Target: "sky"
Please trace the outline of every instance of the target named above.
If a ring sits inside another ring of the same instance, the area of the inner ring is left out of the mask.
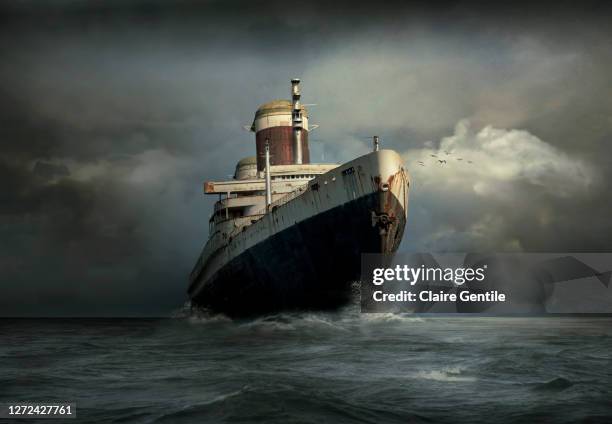
[[[321,126],[310,134],[313,161],[341,162],[369,152],[371,135],[381,135],[383,146],[401,152],[411,176],[410,208],[401,251],[528,251],[551,252],[612,250],[609,181],[612,176],[612,15],[604,2],[495,5],[474,2],[416,3],[307,2],[293,7],[291,2],[93,1],[38,1],[0,1],[0,316],[120,316],[169,315],[186,301],[187,276],[207,237],[207,222],[213,200],[202,195],[202,181],[230,177],[238,159],[254,154],[254,136],[242,128],[251,123],[259,103],[289,96],[290,78],[301,77],[303,103],[316,103],[310,109],[311,122]]]

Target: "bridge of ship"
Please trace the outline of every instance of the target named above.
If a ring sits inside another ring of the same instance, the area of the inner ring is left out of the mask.
[[[265,180],[262,172],[258,172],[257,178],[237,180],[219,181],[209,181],[204,183],[204,193],[210,195],[218,195],[219,199],[214,206],[214,211],[209,220],[210,234],[230,223],[233,228],[234,221],[250,223],[250,220],[243,220],[239,218],[253,217],[259,219],[265,211]],[[307,187],[307,183],[318,175],[323,174],[339,166],[338,164],[301,164],[297,165],[274,165],[270,167],[273,206],[281,204],[299,195]]]

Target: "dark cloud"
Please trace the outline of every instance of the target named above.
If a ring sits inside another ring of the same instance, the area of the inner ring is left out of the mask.
[[[50,163],[39,161],[37,161],[32,172],[36,175],[46,180],[50,180],[56,177],[64,177],[70,175],[67,167],[63,164],[57,165]]]
[[[494,5],[469,2],[424,3],[302,2],[296,11],[286,2],[115,1],[2,2],[0,6],[0,177],[0,278],[2,315],[127,315],[168,313],[184,300],[186,277],[206,237],[208,215],[212,201],[200,195],[203,179],[227,177],[238,159],[253,153],[253,136],[240,128],[251,121],[257,104],[287,95],[289,78],[300,75],[304,81],[304,102],[319,104],[311,110],[312,119],[322,127],[312,134],[314,160],[343,161],[368,150],[365,135],[382,134],[386,146],[403,152],[409,162],[427,140],[435,150],[464,117],[471,121],[476,135],[483,126],[521,130],[555,150],[551,162],[565,164],[582,163],[593,175],[593,184],[577,188],[558,171],[544,186],[512,173],[517,188],[505,201],[480,195],[472,189],[477,183],[494,184],[481,174],[458,174],[468,189],[451,192],[427,184],[445,185],[445,181],[416,173],[405,249],[504,248],[515,245],[528,250],[610,249],[610,202],[605,183],[611,176],[612,99],[606,95],[611,85],[610,14],[605,3],[595,2],[579,7],[571,3]],[[549,188],[573,185],[569,196],[559,196]],[[505,159],[495,155],[501,169]]]

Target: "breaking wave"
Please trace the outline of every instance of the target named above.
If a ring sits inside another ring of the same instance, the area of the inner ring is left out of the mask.
[[[435,370],[421,371],[414,376],[419,379],[438,381],[445,382],[472,382],[476,381],[476,377],[463,375],[465,368],[457,366],[451,367],[445,367],[439,370]]]
[[[223,314],[213,312],[205,308],[197,307],[191,305],[191,302],[187,301],[183,306],[172,313],[170,318],[180,320],[186,320],[190,322],[203,324],[225,322],[231,322],[232,319]]]
[[[207,324],[232,323],[238,328],[267,330],[290,331],[310,329],[346,331],[356,327],[400,324],[411,324],[425,322],[425,319],[409,313],[361,313],[359,302],[354,302],[336,311],[308,311],[282,312],[245,319],[234,319],[222,314],[213,312],[204,308],[191,306],[189,301],[171,315],[172,319],[183,320],[196,324]]]

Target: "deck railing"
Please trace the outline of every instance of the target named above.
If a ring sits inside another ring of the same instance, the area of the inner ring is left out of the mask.
[[[308,183],[288,193],[274,201],[269,205],[269,210],[273,210],[275,208],[285,204],[294,199],[298,197],[306,191],[308,187]],[[265,207],[257,211],[257,214],[265,214],[267,209],[266,207]]]

